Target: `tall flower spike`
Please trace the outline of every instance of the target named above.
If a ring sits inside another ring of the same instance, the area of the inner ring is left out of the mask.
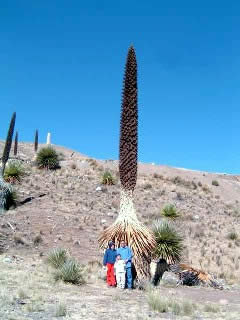
[[[132,45],[129,49],[126,63],[124,80],[123,87],[123,92],[121,113],[120,128],[119,163],[119,169],[121,185],[125,190],[130,190],[134,191],[136,185],[137,177],[137,168],[138,146],[138,117],[137,94],[137,63],[135,51]]]
[[[133,251],[134,257],[133,261],[137,272],[138,279],[149,277],[150,273],[149,266],[151,256],[156,244],[152,231],[139,221],[136,214],[133,201],[133,194],[137,179],[137,165],[138,131],[138,118],[137,95],[137,62],[134,47],[129,47],[125,69],[125,73],[123,87],[123,92],[120,127],[119,167],[121,186],[120,207],[119,214],[113,225],[104,230],[99,239],[100,246],[105,247],[109,240],[113,240],[118,247],[122,238],[124,239]]]
[[[11,119],[8,131],[7,137],[5,143],[2,159],[2,176],[4,173],[6,164],[9,158],[9,156],[11,148],[13,135],[14,131],[16,116],[16,112],[14,112]]]
[[[17,156],[18,150],[18,132],[16,132],[14,146],[14,156]]]
[[[35,154],[38,150],[38,130],[36,130],[35,133],[34,148]]]

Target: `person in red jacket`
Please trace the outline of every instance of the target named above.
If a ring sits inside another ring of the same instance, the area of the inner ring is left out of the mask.
[[[111,240],[109,243],[109,247],[105,252],[103,261],[103,265],[106,266],[107,266],[107,281],[108,287],[111,287],[116,285],[116,281],[114,273],[114,262],[115,264],[117,254],[115,249],[115,245]]]

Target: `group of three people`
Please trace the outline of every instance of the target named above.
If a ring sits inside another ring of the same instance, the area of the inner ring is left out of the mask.
[[[132,259],[133,255],[131,249],[126,244],[125,240],[120,240],[120,246],[116,251],[114,242],[110,241],[108,249],[105,252],[103,260],[103,265],[107,267],[107,283],[109,287],[115,287],[117,284],[117,287],[123,289],[125,288],[132,289]]]

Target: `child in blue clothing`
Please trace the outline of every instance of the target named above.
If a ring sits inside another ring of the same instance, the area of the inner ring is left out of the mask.
[[[109,287],[115,286],[116,285],[116,281],[114,273],[114,264],[116,260],[117,253],[115,249],[115,245],[111,240],[109,243],[109,247],[105,252],[103,261],[103,265],[107,267],[107,283]]]

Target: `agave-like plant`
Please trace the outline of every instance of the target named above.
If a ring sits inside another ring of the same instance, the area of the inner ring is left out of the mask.
[[[17,182],[20,182],[22,177],[25,175],[25,170],[21,163],[19,161],[15,160],[11,160],[10,162],[9,160],[5,168],[4,175],[4,180],[9,183],[13,184]]]
[[[138,279],[149,277],[150,273],[149,264],[151,257],[151,253],[156,243],[152,231],[139,221],[136,214],[133,201],[133,195],[137,179],[137,166],[138,144],[138,117],[137,94],[137,64],[135,51],[132,45],[128,51],[127,59],[126,63],[123,90],[123,94],[121,114],[120,133],[120,145],[119,152],[120,156],[119,163],[119,169],[121,186],[120,207],[119,215],[114,224],[104,230],[99,239],[100,246],[105,247],[109,240],[113,240],[118,247],[123,238],[131,248],[134,255],[134,263],[137,273]]]
[[[179,213],[173,205],[169,204],[170,205],[167,205],[162,209],[161,214],[163,216],[166,218],[173,220],[177,219],[180,215]]]
[[[56,248],[52,250],[48,255],[46,262],[53,267],[57,269],[61,267],[66,262],[68,258],[68,254],[66,250],[61,248]]]
[[[43,169],[54,170],[59,168],[59,159],[58,154],[55,149],[50,146],[46,146],[48,147],[44,147],[39,150],[36,157],[36,161],[38,168]]]
[[[105,185],[114,185],[115,183],[114,179],[111,173],[112,172],[106,171],[105,171],[102,176],[102,180],[101,183]]]
[[[164,259],[166,260],[168,264],[172,264],[177,263],[180,261],[183,249],[183,238],[177,231],[169,222],[165,221],[158,221],[154,223],[153,230],[156,241],[156,245],[154,253],[154,256],[160,259]]]
[[[64,282],[70,283],[78,285],[81,285],[85,283],[83,268],[80,266],[78,262],[77,262],[73,259],[67,259],[63,264],[55,273],[54,276],[55,281],[57,281],[61,280]]]

